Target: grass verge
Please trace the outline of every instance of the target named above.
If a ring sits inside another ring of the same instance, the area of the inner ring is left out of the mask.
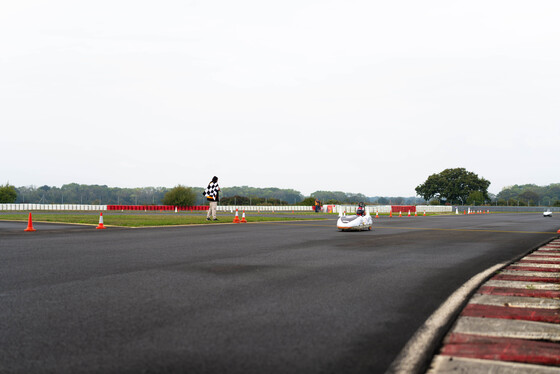
[[[128,214],[104,212],[103,217],[105,226],[139,227],[202,224],[229,223],[233,221],[233,215],[218,215],[218,221],[207,221],[205,215],[179,214]],[[99,221],[99,214],[95,213],[52,213],[32,212],[33,222],[41,222],[82,224],[97,225]],[[326,219],[326,217],[294,215],[287,215],[283,216],[246,216],[247,222],[286,221],[290,221],[306,219]],[[29,213],[10,213],[6,214],[0,214],[0,220],[21,221],[27,221]]]

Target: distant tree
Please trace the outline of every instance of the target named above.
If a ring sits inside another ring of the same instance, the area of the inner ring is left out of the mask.
[[[196,199],[195,193],[192,188],[183,186],[182,185],[178,185],[173,188],[164,195],[163,200],[163,205],[187,206],[193,206]]]
[[[483,193],[480,191],[472,191],[469,195],[466,202],[470,205],[482,205],[484,202],[485,201]]]
[[[518,195],[519,199],[532,205],[536,205],[539,201],[539,196],[535,191],[531,190],[525,190],[525,191]]]
[[[340,203],[351,203],[366,202],[370,199],[363,194],[359,193],[347,193],[339,191],[315,191],[310,195],[324,202],[329,201],[336,201]]]
[[[377,202],[378,204],[383,205],[387,205],[389,204],[389,200],[388,199],[384,197],[380,197]]]
[[[223,197],[228,197],[241,196],[250,197],[253,201],[257,198],[263,199],[263,203],[269,203],[275,199],[288,203],[293,204],[303,199],[303,195],[298,191],[290,189],[282,189],[270,187],[266,188],[259,188],[244,186],[240,187],[226,187],[222,188]]]
[[[297,204],[297,205],[302,206],[314,206],[315,204],[315,197],[311,196],[306,198]]]
[[[17,197],[17,192],[15,187],[10,185],[7,182],[5,186],[0,186],[0,203],[13,203],[16,201]]]
[[[246,206],[250,205],[263,206],[277,206],[288,205],[288,202],[278,199],[272,198],[249,197],[236,195],[235,196],[231,196],[220,198],[221,205],[239,205]]]
[[[268,198],[262,199],[264,198],[260,198],[256,200],[258,201],[257,205],[266,206],[274,206],[287,205],[289,204],[285,201],[279,199],[273,198]]]
[[[311,195],[314,199],[318,199],[322,201],[335,200],[341,202],[346,202],[348,201],[348,197],[346,193],[339,191],[316,191],[311,194]]]
[[[244,196],[234,195],[236,196],[225,197],[220,199],[221,204],[226,205],[249,205],[253,203],[252,199]],[[257,202],[255,199],[255,204],[256,206]]]
[[[505,187],[502,190],[497,196],[498,199],[510,200],[511,199],[523,201],[527,203],[528,200],[532,205],[539,203],[549,205],[556,200],[560,200],[560,183],[552,184],[546,186],[538,186],[534,184],[516,185]]]
[[[516,200],[512,198],[511,197],[508,201],[507,199],[506,205],[509,206],[515,206],[519,205],[519,200]]]
[[[340,204],[340,201],[333,199],[329,199],[331,200],[328,200],[324,203],[330,205],[335,205]]]
[[[465,203],[472,191],[481,191],[485,201],[489,200],[488,189],[490,182],[484,178],[480,178],[475,173],[470,172],[463,168],[456,168],[454,169],[444,169],[441,173],[432,175],[422,184],[416,187],[416,193],[426,200],[430,200],[434,198],[445,201],[449,203]]]
[[[405,200],[403,197],[393,197],[391,200],[392,204],[395,205],[403,205]]]
[[[347,194],[346,202],[353,203],[365,202],[369,200],[366,196],[360,193],[351,193]]]

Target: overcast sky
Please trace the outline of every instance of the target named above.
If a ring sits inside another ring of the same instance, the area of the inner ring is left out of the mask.
[[[560,1],[416,1],[261,1],[175,1],[101,0],[90,2],[70,0],[31,1],[4,1],[0,7],[0,184],[26,185],[101,184],[117,187],[166,186],[205,186],[213,175],[219,176],[221,187],[238,186],[293,188],[307,195],[318,189],[362,193],[368,196],[415,196],[414,188],[434,173],[461,166],[489,180],[491,193],[498,193],[505,185],[533,183],[543,185],[560,182]]]

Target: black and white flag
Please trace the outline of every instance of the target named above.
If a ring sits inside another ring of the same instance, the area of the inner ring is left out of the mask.
[[[210,182],[206,189],[205,189],[204,193],[207,199],[211,199],[216,200],[218,192],[219,190],[220,192],[220,188],[218,184],[219,183],[216,183]]]

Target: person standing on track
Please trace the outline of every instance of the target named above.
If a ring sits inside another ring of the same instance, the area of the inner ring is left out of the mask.
[[[316,197],[315,201],[315,205],[314,210],[316,213],[320,212],[321,208],[321,203]]]
[[[210,221],[210,216],[212,216],[213,220],[216,221],[218,220],[216,215],[217,213],[217,205],[219,201],[219,194],[220,188],[218,184],[218,177],[214,176],[211,181],[208,185],[203,194],[209,202],[209,209],[207,215],[207,220]]]

